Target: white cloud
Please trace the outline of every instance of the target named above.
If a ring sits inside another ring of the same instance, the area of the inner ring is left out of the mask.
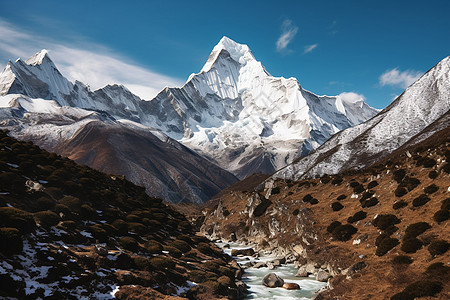
[[[391,70],[388,70],[382,74],[379,78],[379,83],[383,86],[387,85],[396,86],[403,88],[406,88],[416,81],[423,73],[419,71],[409,70],[403,71],[399,71],[397,67]]]
[[[350,103],[353,103],[363,101],[367,100],[366,99],[364,95],[352,92],[344,92],[338,95],[344,102]]]
[[[298,31],[298,27],[293,25],[291,20],[288,19],[283,22],[282,27],[282,33],[281,35],[278,39],[276,43],[276,48],[278,52],[283,51],[289,44],[293,39],[297,33]]]
[[[61,44],[46,37],[27,32],[21,29],[16,27],[10,23],[0,19],[0,58],[13,60],[18,57],[25,59],[44,48],[49,50],[49,55],[63,75],[72,81],[78,80],[87,84],[93,89],[97,89],[109,84],[122,84],[134,93],[144,99],[151,99],[162,89],[166,86],[179,86],[183,84],[181,80],[160,74],[139,66],[135,63],[103,46],[93,43],[71,44]]]
[[[316,49],[318,45],[316,42],[316,44],[305,46],[304,53],[305,54],[311,52],[315,49]]]

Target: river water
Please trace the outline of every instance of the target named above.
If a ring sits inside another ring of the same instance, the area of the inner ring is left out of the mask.
[[[317,281],[312,278],[304,277],[294,277],[298,270],[295,268],[293,264],[285,264],[270,271],[268,267],[258,269],[254,268],[247,268],[241,280],[249,286],[249,293],[246,299],[261,299],[300,300],[312,299],[317,295],[317,291],[325,287],[326,283]],[[283,288],[270,288],[266,287],[261,283],[264,276],[272,272],[279,276],[286,282],[296,283],[300,286],[301,290],[287,290]],[[276,257],[260,257],[256,258],[247,256],[242,257],[233,257],[238,263],[242,265],[249,262],[257,262],[261,261],[265,262],[274,260]],[[222,248],[225,253],[231,255],[232,249],[244,249],[252,246],[243,246],[231,243],[229,248],[224,249],[223,247],[226,243],[217,243],[218,246]]]

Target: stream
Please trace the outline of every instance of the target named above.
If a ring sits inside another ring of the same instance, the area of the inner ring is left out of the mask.
[[[246,269],[241,280],[249,286],[249,293],[246,299],[282,299],[284,300],[295,299],[299,300],[312,299],[318,294],[316,292],[325,287],[327,283],[316,281],[315,279],[307,277],[294,277],[298,270],[293,264],[286,264],[271,270],[266,267],[259,268],[259,269],[250,267]],[[272,272],[279,276],[286,282],[296,283],[300,286],[300,290],[287,290],[283,288],[271,288],[265,287],[262,283],[264,276]],[[276,259],[276,257],[259,257],[244,256],[240,257],[232,257],[241,265],[250,262],[267,262]],[[250,246],[246,246],[230,243],[215,243],[226,253],[231,255],[232,249],[240,249],[253,248]],[[230,245],[230,248],[223,248],[226,244]]]

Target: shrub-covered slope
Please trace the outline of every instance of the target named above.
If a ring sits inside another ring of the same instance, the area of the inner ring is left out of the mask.
[[[202,227],[204,233],[226,240],[237,238],[238,241],[256,243],[263,249],[278,254],[293,253],[306,273],[316,273],[321,270],[329,273],[332,277],[329,282],[330,289],[320,294],[317,299],[407,299],[428,296],[434,296],[444,300],[450,292],[449,278],[450,260],[449,246],[450,232],[448,224],[450,201],[450,131],[446,127],[418,145],[394,153],[378,165],[365,170],[351,171],[337,175],[299,181],[278,180],[268,189],[250,192],[248,188],[237,188],[233,186],[224,191],[214,207],[209,209]]]
[[[88,167],[78,165],[68,159],[46,152],[29,142],[19,142],[0,130],[0,298],[7,297],[34,299],[108,299],[112,298],[127,299],[145,298],[150,299],[168,299],[174,296],[209,299],[227,296],[238,298],[240,293],[234,281],[239,272],[238,266],[230,264],[229,257],[223,255],[219,249],[205,238],[196,235],[185,217],[167,206],[160,199],[148,197],[144,188],[135,185],[120,177],[103,174]]]

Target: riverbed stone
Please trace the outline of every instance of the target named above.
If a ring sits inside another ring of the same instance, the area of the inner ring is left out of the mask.
[[[262,281],[263,285],[271,288],[278,287],[282,287],[284,283],[284,280],[280,277],[274,273],[268,273],[263,279]]]
[[[264,262],[257,262],[254,266],[253,264],[253,268],[257,268],[258,269],[263,267],[267,267],[267,264]]]
[[[232,249],[231,254],[233,256],[240,256],[238,255],[247,256],[252,256],[256,253],[255,252],[252,248],[246,248],[244,249]]]
[[[322,282],[326,282],[331,276],[327,271],[323,270],[319,270],[316,276],[316,280]]]
[[[297,274],[294,276],[299,277],[308,277],[308,272],[307,272],[305,267],[303,266],[299,268]]]
[[[299,290],[300,288],[300,286],[296,283],[284,283],[282,287],[285,289],[290,290]]]

